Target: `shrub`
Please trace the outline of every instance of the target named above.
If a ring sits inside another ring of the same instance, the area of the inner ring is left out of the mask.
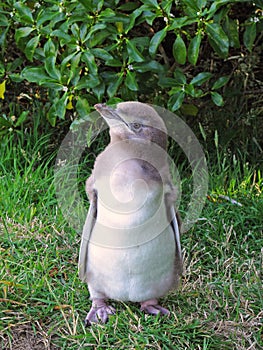
[[[139,100],[163,105],[173,111],[179,111],[190,116],[196,116],[200,109],[200,101],[208,101],[209,95],[216,106],[224,106],[224,89],[235,85],[233,72],[239,69],[243,59],[253,56],[258,57],[257,47],[262,34],[263,1],[229,0],[197,0],[167,1],[147,0],[132,2],[112,0],[78,0],[69,1],[49,0],[37,2],[8,0],[0,3],[0,25],[1,31],[0,42],[2,49],[0,63],[0,97],[4,97],[5,85],[33,83],[47,91],[47,100],[44,104],[45,115],[53,127],[69,113],[74,116],[85,117],[95,103],[107,100],[110,104],[122,100]],[[6,130],[12,122],[5,113],[0,120],[0,126]],[[19,126],[26,118],[28,114],[23,114],[18,121]],[[228,65],[231,61],[235,61],[235,68]],[[241,73],[241,79],[245,78],[245,74]]]

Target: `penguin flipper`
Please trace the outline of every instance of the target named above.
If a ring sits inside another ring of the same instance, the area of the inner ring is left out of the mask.
[[[176,257],[175,258],[176,267],[179,275],[183,274],[182,273],[182,267],[183,263],[181,247],[180,238],[179,220],[179,213],[176,213],[174,208],[171,204],[170,210],[171,224],[174,233],[175,245],[176,249],[175,250]]]
[[[83,228],[79,255],[78,269],[79,277],[83,282],[87,282],[87,269],[88,249],[89,241],[92,230],[96,221],[97,213],[97,196],[95,192],[94,195],[91,200],[88,212],[85,223]]]

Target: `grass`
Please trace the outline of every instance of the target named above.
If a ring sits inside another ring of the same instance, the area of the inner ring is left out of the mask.
[[[199,220],[191,230],[182,236],[185,269],[180,289],[163,298],[162,304],[170,308],[170,317],[156,318],[142,314],[136,304],[112,302],[118,313],[105,325],[98,325],[85,329],[82,323],[90,306],[87,287],[77,278],[77,266],[80,235],[70,227],[57,206],[53,177],[52,158],[43,158],[48,140],[43,137],[35,144],[14,145],[12,138],[3,142],[0,158],[0,215],[1,254],[0,267],[0,344],[3,349],[109,349],[216,349],[232,349],[243,350],[263,349],[262,327],[263,313],[262,265],[263,227],[263,173],[243,161],[225,156],[223,152],[217,154],[218,162],[209,168],[210,176],[209,197]],[[219,195],[226,195],[240,202],[242,206],[233,204]]]

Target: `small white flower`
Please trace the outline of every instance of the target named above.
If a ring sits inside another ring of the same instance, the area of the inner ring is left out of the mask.
[[[253,17],[249,19],[251,20],[250,21],[255,23],[259,22],[259,18],[257,17]]]
[[[12,11],[10,14],[11,19],[14,15],[14,13]]]
[[[167,23],[168,23],[168,18],[166,17],[164,17],[164,22]]]
[[[128,65],[128,70],[130,70],[130,71],[134,70],[133,65],[131,64]]]
[[[40,8],[41,6],[42,5],[38,2],[37,1],[34,5],[35,8]]]
[[[63,86],[62,91],[67,92],[68,91],[68,87],[67,86]]]

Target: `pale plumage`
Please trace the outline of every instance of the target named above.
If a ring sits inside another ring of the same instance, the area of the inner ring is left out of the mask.
[[[117,109],[113,109],[105,105],[100,104],[95,106],[110,127],[111,142],[97,158],[92,174],[87,181],[86,188],[90,202],[90,207],[84,227],[80,251],[79,266],[79,274],[81,279],[87,282],[92,302],[92,307],[86,318],[86,323],[102,321],[106,322],[108,315],[114,313],[114,309],[106,304],[107,299],[141,302],[141,310],[154,314],[160,313],[167,314],[167,310],[158,305],[157,299],[177,286],[182,270],[182,261],[178,220],[174,210],[173,203],[176,198],[176,192],[171,180],[168,165],[166,151],[166,129],[162,120],[152,107],[138,102],[125,102],[117,105]]]

